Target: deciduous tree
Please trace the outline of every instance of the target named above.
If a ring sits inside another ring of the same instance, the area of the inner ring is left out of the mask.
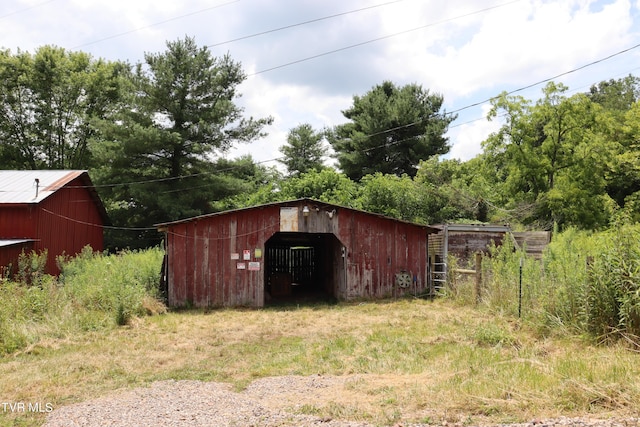
[[[110,119],[121,99],[123,77],[128,67],[121,63],[93,59],[90,55],[82,52],[71,52],[59,47],[45,46],[36,50],[35,54],[18,51],[15,55],[7,50],[0,52],[0,167],[22,169],[87,169],[92,166],[91,144],[98,136],[94,121],[100,119]]]
[[[608,219],[604,174],[605,159],[610,152],[608,141],[601,136],[601,107],[593,102],[584,94],[577,94],[566,98],[567,87],[561,84],[550,83],[543,89],[543,97],[534,105],[520,97],[503,95],[494,100],[490,118],[495,117],[499,111],[504,114],[505,122],[499,131],[491,135],[484,143],[484,147],[495,167],[505,178],[505,190],[511,197],[512,209],[527,205],[531,208],[521,219],[525,222],[535,222],[538,226],[549,229],[555,224],[593,228],[606,224]]]

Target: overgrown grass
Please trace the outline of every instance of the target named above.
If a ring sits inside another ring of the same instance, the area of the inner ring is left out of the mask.
[[[135,317],[164,310],[158,299],[158,289],[162,252],[159,248],[136,252],[126,251],[116,255],[105,255],[94,252],[87,247],[78,257],[62,261],[62,275],[58,278],[44,275],[39,265],[44,265],[40,253],[21,257],[21,266],[15,280],[3,280],[0,284],[0,355],[14,353],[49,338],[65,338],[83,331],[107,329],[125,324]]]
[[[537,332],[508,316],[456,305],[451,301],[400,300],[370,303],[309,306],[289,309],[184,311],[140,318],[124,327],[89,331],[63,338],[44,340],[26,350],[4,358],[0,364],[0,396],[11,402],[49,401],[54,408],[166,379],[189,379],[230,382],[239,390],[257,378],[286,375],[339,375],[346,379],[341,387],[326,393],[324,399],[304,400],[309,396],[297,396],[295,402],[283,403],[287,410],[328,418],[341,417],[384,425],[414,422],[487,422],[518,421],[557,415],[624,416],[636,415],[640,392],[638,356],[620,346],[592,346],[579,338],[541,338]],[[6,423],[18,421],[28,425],[39,425],[45,415],[0,413]]]
[[[86,250],[79,257],[64,262],[61,279],[29,274],[30,284],[5,281],[0,284],[0,394],[4,402],[39,402],[57,407],[165,379],[191,379],[231,382],[238,391],[257,378],[285,375],[337,375],[347,378],[344,386],[323,400],[291,403],[287,410],[330,418],[342,417],[385,425],[407,422],[505,422],[560,415],[639,416],[636,402],[640,401],[640,366],[637,353],[629,351],[637,321],[636,279],[638,275],[638,227],[627,226],[607,233],[590,234],[569,230],[555,237],[542,261],[530,259],[506,244],[483,261],[485,279],[481,303],[477,306],[472,282],[458,281],[451,297],[434,301],[408,300],[251,310],[233,309],[180,311],[159,316],[144,316],[165,310],[156,298],[162,253],[159,249],[107,256]],[[0,425],[40,425],[46,415],[38,413],[18,413],[0,410]],[[523,279],[522,318],[518,319],[518,288],[521,258]],[[623,338],[607,340],[608,346],[601,346],[603,336]],[[596,295],[607,296],[601,301],[593,300]],[[604,328],[596,319],[608,320]]]
[[[571,229],[555,235],[540,261],[529,257],[521,247],[516,251],[510,239],[506,239],[501,247],[491,247],[490,257],[484,257],[482,265],[483,283],[481,294],[481,306],[489,309],[493,312],[514,317],[521,315],[523,320],[543,334],[568,335],[585,334],[600,342],[622,339],[640,351],[640,243],[640,226],[622,223],[606,231],[595,233]],[[466,281],[456,281],[446,294],[462,305],[476,305],[473,277],[469,277]]]

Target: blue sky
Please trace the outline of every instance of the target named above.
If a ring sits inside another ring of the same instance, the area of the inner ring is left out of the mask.
[[[449,156],[466,160],[480,153],[480,143],[500,124],[484,119],[489,106],[484,101],[504,91],[511,91],[575,69],[640,44],[640,0],[449,0],[216,0],[194,0],[178,2],[169,0],[13,0],[0,3],[0,47],[28,52],[47,44],[91,53],[95,57],[141,62],[145,52],[163,52],[166,42],[192,35],[198,44],[209,46],[214,55],[228,54],[241,63],[249,78],[239,87],[246,114],[256,117],[273,116],[275,120],[265,139],[237,147],[227,154],[228,158],[249,152],[259,162],[280,157],[278,147],[285,143],[288,130],[300,124],[309,123],[317,129],[345,122],[341,112],[351,105],[353,95],[361,95],[386,79],[399,85],[415,83],[444,96],[446,111],[462,110],[448,133],[452,147]],[[566,84],[572,92],[585,91],[594,83],[631,74],[640,75],[640,47],[557,79]],[[532,101],[540,96],[541,85],[518,93]],[[236,41],[229,41],[269,30],[267,34]],[[331,19],[317,19],[339,14]]]

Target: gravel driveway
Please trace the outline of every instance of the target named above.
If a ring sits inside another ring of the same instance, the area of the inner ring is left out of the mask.
[[[153,383],[150,387],[140,388],[85,402],[59,408],[49,414],[45,427],[99,426],[124,427],[148,426],[169,427],[201,427],[205,426],[270,427],[312,426],[335,427],[369,427],[374,425],[361,422],[333,419],[325,419],[315,416],[295,414],[295,408],[310,402],[325,401],[339,398],[339,393],[345,386],[346,377],[314,376],[289,376],[266,378],[254,381],[243,392],[234,392],[230,384],[194,381],[162,381]],[[549,420],[536,420],[526,423],[508,425],[512,427],[548,427],[561,426],[584,427],[640,427],[640,419],[597,420],[582,418],[561,418]],[[396,424],[397,427],[413,427],[425,426],[429,424]],[[448,423],[449,427],[464,424]]]

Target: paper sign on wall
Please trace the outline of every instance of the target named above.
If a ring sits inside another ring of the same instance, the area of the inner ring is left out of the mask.
[[[243,260],[247,261],[251,259],[251,251],[249,250],[244,250],[243,253]]]
[[[260,269],[260,262],[249,262],[249,265],[248,270],[251,271],[259,271]]]
[[[237,265],[237,270],[245,270],[246,268],[246,263],[242,262],[239,262],[235,265]]]
[[[231,255],[231,259],[234,260],[239,260],[240,258],[239,253],[232,253]]]
[[[254,252],[254,257],[257,259],[262,257],[262,250],[260,248],[256,248]]]

